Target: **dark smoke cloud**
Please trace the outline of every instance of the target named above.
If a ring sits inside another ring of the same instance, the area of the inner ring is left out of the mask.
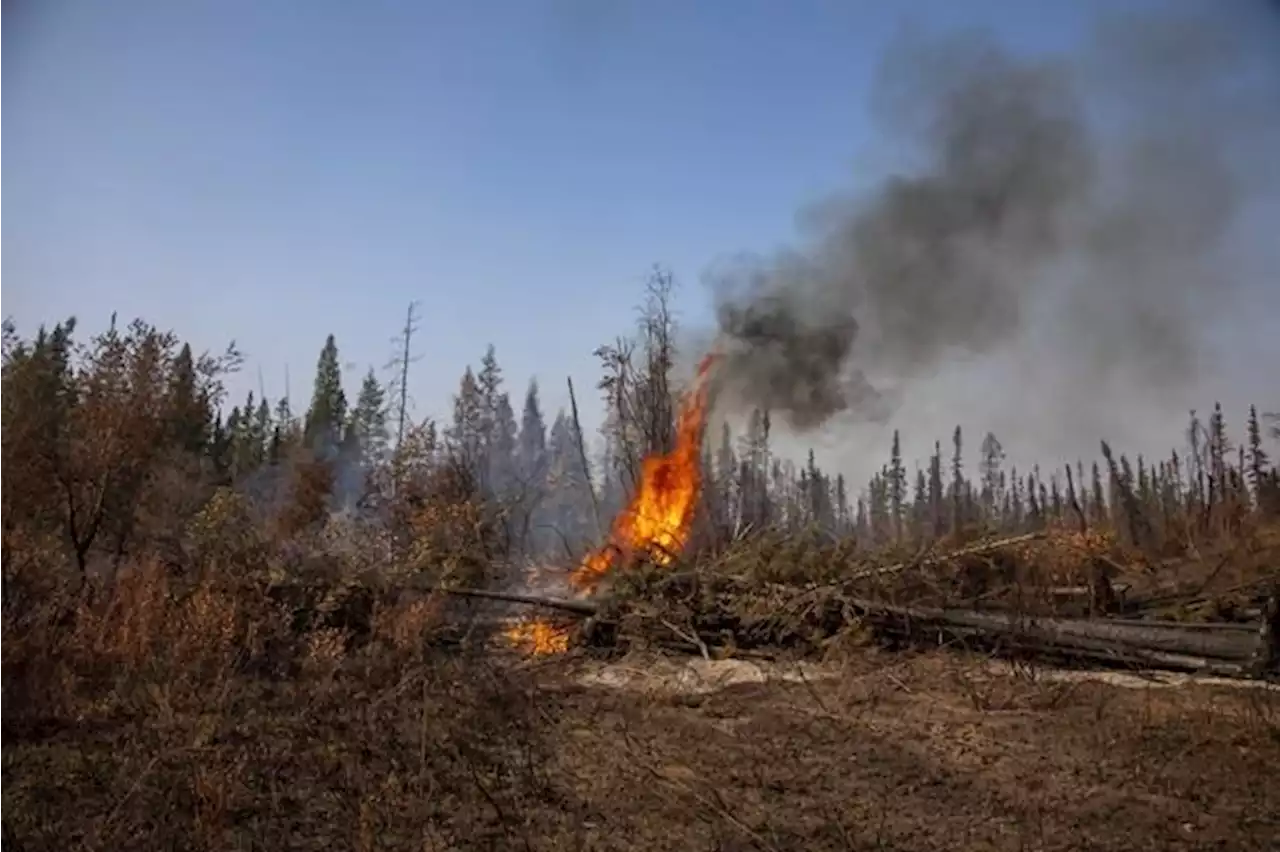
[[[822,301],[829,291],[811,276],[820,271],[796,255],[782,256],[767,273],[756,269],[729,275],[720,280],[742,283],[748,291],[721,299],[718,310],[720,327],[726,333],[725,364],[719,376],[741,394],[769,400],[769,407],[785,412],[796,429],[817,427],[828,415],[856,403],[871,416],[885,409],[880,393],[858,373],[844,368],[859,327],[853,313],[841,305],[823,306]],[[791,281],[792,288],[777,288],[777,280]],[[735,388],[737,382],[748,383]]]
[[[1280,89],[1263,40],[1250,40],[1243,17],[1202,6],[1196,14],[1111,17],[1078,57],[1019,59],[983,36],[902,40],[885,60],[874,104],[891,138],[919,148],[923,166],[912,175],[889,178],[867,197],[829,199],[814,218],[812,235],[801,248],[767,258],[749,258],[710,274],[726,358],[722,374],[729,402],[771,408],[800,431],[817,427],[836,414],[881,421],[913,381],[929,377],[955,356],[983,356],[1024,340],[1036,318],[1053,317],[1047,332],[1081,370],[1158,386],[1193,374],[1201,356],[1198,323],[1235,284],[1232,261],[1222,251],[1230,228],[1248,198],[1268,191],[1253,144],[1276,135]]]

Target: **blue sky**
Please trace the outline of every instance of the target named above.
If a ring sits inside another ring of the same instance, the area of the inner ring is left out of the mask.
[[[516,389],[536,372],[554,404],[567,372],[586,384],[594,378],[591,349],[627,328],[646,272],[654,261],[670,265],[683,284],[679,308],[691,324],[707,317],[709,302],[698,276],[717,257],[742,250],[767,250],[791,238],[798,207],[854,180],[857,158],[873,153],[866,116],[868,86],[884,46],[905,23],[993,28],[1015,45],[1038,50],[1076,36],[1090,4],[965,2],[589,2],[585,0],[446,2],[203,2],[53,0],[6,5],[3,50],[6,176],[3,230],[3,311],[25,328],[75,312],[90,329],[103,325],[112,310],[153,321],[212,347],[234,337],[251,358],[237,388],[254,387],[260,365],[270,396],[280,393],[287,362],[295,396],[304,395],[323,336],[332,331],[354,372],[383,365],[408,301],[423,302],[415,394],[419,414],[444,413],[461,370],[493,341]]]
[[[564,402],[564,375],[575,376],[589,421],[596,421],[594,348],[630,328],[646,273],[655,261],[670,266],[682,284],[677,308],[688,326],[708,323],[711,300],[699,277],[716,259],[744,250],[768,252],[794,238],[797,210],[829,193],[881,180],[898,152],[877,145],[867,103],[880,56],[903,27],[987,29],[1021,52],[1058,51],[1085,35],[1096,10],[1136,3],[1076,2],[761,0],[601,0],[426,2],[79,0],[21,1],[4,6],[3,50],[4,140],[3,311],[25,330],[73,313],[91,330],[104,326],[111,312],[149,320],[214,349],[235,338],[250,360],[232,384],[236,400],[263,378],[269,397],[282,393],[287,363],[296,404],[305,404],[318,351],[327,332],[336,334],[352,390],[368,366],[384,367],[409,300],[422,302],[412,387],[416,415],[446,417],[460,372],[494,342],[516,398],[536,373],[551,411]]]

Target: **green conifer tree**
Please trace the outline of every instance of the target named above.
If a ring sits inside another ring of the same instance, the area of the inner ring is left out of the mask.
[[[388,418],[385,391],[371,368],[364,377],[353,409],[348,427],[352,442],[357,447],[360,462],[367,467],[379,463],[387,457],[389,445]]]
[[[306,415],[303,433],[304,444],[313,451],[328,452],[336,448],[342,437],[347,415],[347,401],[342,387],[341,370],[335,337],[329,334],[318,359],[311,403]]]

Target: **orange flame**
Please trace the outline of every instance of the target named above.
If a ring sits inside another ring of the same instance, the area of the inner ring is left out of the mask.
[[[660,565],[669,565],[688,542],[701,490],[701,452],[708,405],[708,377],[717,356],[713,352],[703,358],[692,390],[683,401],[677,423],[676,445],[670,453],[651,456],[643,461],[641,481],[627,508],[615,518],[608,543],[586,557],[570,578],[570,583],[583,594],[592,591],[619,560],[641,552]]]
[[[570,582],[583,596],[593,591],[617,562],[641,552],[660,565],[669,565],[687,544],[701,491],[701,451],[708,406],[708,377],[718,355],[711,353],[700,362],[694,387],[683,401],[677,423],[676,445],[670,453],[651,456],[643,461],[641,481],[627,508],[615,518],[608,543],[586,557],[570,577]],[[508,628],[503,634],[511,644],[536,655],[560,653],[568,650],[569,630],[540,619],[522,621]]]
[[[567,629],[539,619],[518,622],[503,632],[509,643],[532,654],[539,655],[561,653],[568,649],[569,633]]]

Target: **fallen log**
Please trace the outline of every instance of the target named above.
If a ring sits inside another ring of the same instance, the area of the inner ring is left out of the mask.
[[[1273,664],[1273,632],[1256,624],[1185,624],[1174,621],[1147,621],[1135,619],[1067,619],[950,608],[906,606],[865,599],[845,598],[840,602],[878,634],[914,640],[936,635],[994,645],[997,649],[1109,664],[1120,664],[1181,671],[1195,671],[1233,677],[1264,675],[1263,668]],[[601,603],[467,588],[415,585],[418,591],[540,607],[584,617],[600,614]],[[684,646],[704,655],[723,638],[719,630],[705,630],[719,621],[709,611],[696,618],[699,628],[686,632],[658,619],[666,628],[663,644]],[[750,653],[750,641],[741,649]],[[1259,644],[1268,646],[1260,655]]]
[[[1153,669],[1192,672],[1227,677],[1260,677],[1245,663],[1137,648],[1117,647],[1104,642],[1075,637],[1065,642],[1037,642],[1034,637],[1019,635],[1001,639],[997,649],[1007,654],[1013,652],[1077,661],[1111,665],[1122,665]],[[988,642],[993,638],[989,632],[974,628],[955,627],[948,630],[948,634],[956,638],[969,638],[981,642]]]
[[[1051,640],[1026,633],[997,634],[987,629],[952,625],[941,627],[915,623],[910,630],[895,631],[881,626],[879,635],[896,634],[907,640],[938,642],[988,650],[999,656],[1029,656],[1062,661],[1069,664],[1086,664],[1197,673],[1236,678],[1266,677],[1266,673],[1248,662],[1118,645],[1101,640],[1078,637]],[[646,641],[655,647],[675,652],[708,655],[710,649],[718,651],[724,648],[724,637],[713,631],[698,631],[696,644],[688,637],[681,638],[664,631],[651,637]],[[734,645],[731,656],[770,659],[787,654],[787,649]]]
[[[994,638],[1026,637],[1042,644],[1067,646],[1079,639],[1093,647],[1100,642],[1118,650],[1128,649],[1243,662],[1253,657],[1258,641],[1256,630],[1190,630],[1165,624],[1150,625],[1134,621],[1026,617],[957,609],[941,609],[887,605],[872,601],[854,601],[852,606],[862,611],[872,624],[883,629],[913,629],[962,628],[984,632]]]
[[[1257,622],[1188,622],[1173,620],[1166,620],[1131,618],[1115,618],[1108,620],[1117,624],[1145,626],[1192,631],[1232,631],[1240,633],[1254,633],[1258,628]]]
[[[598,610],[598,604],[589,601],[552,598],[522,594],[497,592],[486,590],[411,583],[409,587],[417,591],[461,597],[535,606],[586,616],[594,615]]]
[[[1050,587],[1046,591],[1051,597],[1060,599],[1081,598],[1093,595],[1095,591],[1092,587],[1085,585]],[[1132,587],[1127,583],[1116,583],[1111,585],[1113,593],[1122,599]]]

